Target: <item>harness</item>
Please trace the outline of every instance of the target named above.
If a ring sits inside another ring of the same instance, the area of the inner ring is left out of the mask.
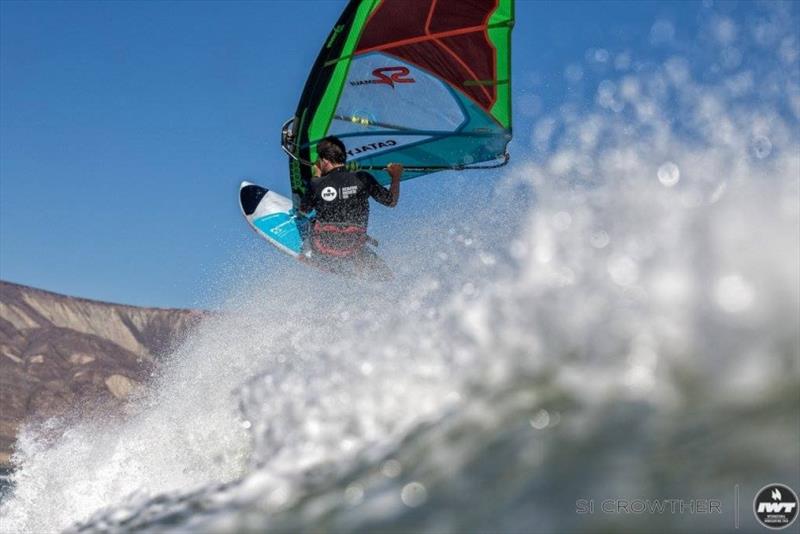
[[[313,249],[321,254],[337,257],[348,257],[356,254],[361,251],[368,238],[365,228],[357,225],[338,223],[321,223],[316,220],[313,224],[311,234],[311,241]]]

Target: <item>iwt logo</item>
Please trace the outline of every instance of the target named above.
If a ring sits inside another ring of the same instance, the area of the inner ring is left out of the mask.
[[[763,526],[773,529],[782,529],[787,527],[793,523],[797,516],[798,502],[798,498],[792,489],[785,485],[781,484],[771,484],[762,488],[757,494],[754,500],[754,512],[757,519]]]

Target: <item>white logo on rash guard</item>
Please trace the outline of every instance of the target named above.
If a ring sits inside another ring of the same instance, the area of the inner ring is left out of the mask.
[[[322,190],[321,196],[324,200],[329,202],[335,200],[337,197],[337,192],[335,188],[328,186]]]

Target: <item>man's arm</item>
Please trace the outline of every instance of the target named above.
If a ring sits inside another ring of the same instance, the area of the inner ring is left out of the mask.
[[[399,199],[399,187],[400,177],[403,171],[402,165],[390,164],[386,169],[392,179],[390,186],[388,189],[379,184],[375,178],[369,173],[360,170],[360,175],[367,186],[369,195],[378,202],[386,206],[391,207],[396,206]]]
[[[395,207],[399,201],[400,191],[399,189],[400,185],[400,179],[404,170],[402,164],[389,164],[387,167],[387,171],[391,177],[390,191],[392,196],[392,201],[389,205],[389,207]]]
[[[310,180],[306,185],[307,185],[306,191],[301,200],[299,208],[300,214],[307,215],[315,209],[315,201],[313,188]],[[312,179],[320,176],[321,172],[318,163],[315,163],[312,167]]]

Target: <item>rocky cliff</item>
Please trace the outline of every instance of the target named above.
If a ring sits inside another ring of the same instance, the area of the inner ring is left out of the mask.
[[[25,420],[61,414],[87,403],[118,403],[150,374],[159,357],[180,341],[204,313],[190,310],[142,308],[101,302],[61,295],[28,287],[0,281],[0,467],[7,466],[19,425]]]

